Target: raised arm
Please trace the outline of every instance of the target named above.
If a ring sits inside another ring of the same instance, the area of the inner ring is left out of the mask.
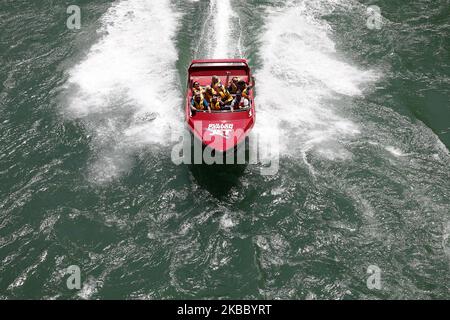
[[[226,73],[227,75],[225,84],[224,84],[226,88],[229,86],[229,80],[231,73],[232,72],[227,71]]]

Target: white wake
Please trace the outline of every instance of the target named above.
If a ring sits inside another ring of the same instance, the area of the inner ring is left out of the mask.
[[[96,153],[96,160],[91,169],[94,180],[109,180],[130,168],[130,156],[138,149],[150,145],[166,145],[172,131],[182,127],[181,96],[176,66],[178,56],[174,39],[178,26],[178,14],[173,10],[169,0],[130,0],[116,2],[102,17],[101,39],[92,47],[83,61],[69,71],[69,78],[65,88],[69,98],[65,112],[69,116],[83,119],[91,131]]]
[[[333,9],[333,5],[339,1],[290,1],[281,9],[268,9],[265,31],[262,37],[262,46],[260,50],[263,63],[262,69],[257,72],[257,93],[258,117],[256,130],[261,136],[274,134],[274,130],[280,131],[281,151],[291,155],[298,155],[306,160],[305,153],[313,150],[327,158],[346,158],[350,155],[339,143],[342,138],[358,134],[359,130],[358,126],[350,120],[339,115],[335,103],[340,97],[349,97],[362,95],[362,88],[368,83],[374,81],[377,77],[376,72],[363,70],[348,62],[342,60],[337,53],[331,35],[331,27],[320,17]]]
[[[219,59],[234,58],[242,57],[241,39],[242,35],[239,25],[239,17],[233,8],[231,0],[210,0],[209,4],[208,13],[205,19],[199,39],[199,47],[197,50],[197,58]]]

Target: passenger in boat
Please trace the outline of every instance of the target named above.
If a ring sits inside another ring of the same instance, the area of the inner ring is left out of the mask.
[[[245,96],[241,93],[238,93],[231,104],[233,110],[240,109],[246,109],[250,106],[250,102],[248,98],[244,97]]]
[[[210,87],[214,89],[216,89],[217,86],[221,85],[221,82],[219,77],[215,75],[212,78]]]
[[[201,87],[199,82],[197,81],[196,80],[193,84],[192,90],[194,95],[197,93],[199,93],[203,95],[204,91],[205,90]]]
[[[246,82],[242,80],[239,80],[236,85],[237,89],[236,94],[241,94],[245,99],[249,99],[249,95],[250,91],[252,88],[252,86],[248,86]]]
[[[217,94],[214,89],[213,89],[209,86],[207,86],[204,91],[203,95],[205,99],[209,102],[211,102],[211,99],[212,101],[213,96]]]
[[[219,85],[216,90],[217,94],[221,97],[221,101],[225,104],[223,105],[229,105],[233,101],[233,97],[223,85]]]
[[[240,80],[240,78],[238,77],[233,77],[231,81],[228,86],[227,90],[232,94],[236,94],[238,90],[238,85],[237,85]]]
[[[211,99],[211,109],[214,110],[219,111],[217,110],[222,110],[223,103],[222,103],[217,95],[214,95]]]
[[[194,111],[203,111],[208,110],[208,112],[211,112],[211,108],[210,108],[209,104],[200,93],[196,93],[192,99],[191,104],[191,110]]]
[[[220,97],[224,105],[229,105],[233,101],[233,97],[232,96],[221,82],[219,78],[217,76],[213,76],[212,78],[211,87]]]

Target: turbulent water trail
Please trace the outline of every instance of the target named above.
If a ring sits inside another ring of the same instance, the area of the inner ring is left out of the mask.
[[[201,34],[198,41],[197,58],[221,59],[228,58],[242,57],[241,39],[242,35],[238,16],[232,6],[231,0],[210,0],[208,9],[204,11],[208,12],[203,25]]]
[[[213,2],[216,8],[217,12],[216,18],[214,24],[215,27],[213,28],[216,42],[215,48],[213,50],[212,58],[228,58],[230,49],[230,22],[232,11],[230,0],[214,0]]]
[[[169,0],[146,1],[142,0],[119,1],[107,11],[102,18],[101,39],[92,47],[83,61],[69,71],[69,77],[66,87],[70,97],[65,111],[68,116],[83,119],[88,127],[93,133],[93,139],[98,153],[96,161],[92,167],[92,177],[96,180],[108,180],[127,170],[130,165],[129,157],[137,149],[149,145],[165,144],[170,130],[176,130],[181,122],[179,109],[181,95],[178,89],[178,78],[175,66],[178,56],[174,41],[178,24],[178,15],[173,11]]]
[[[284,152],[291,154],[295,153],[306,159],[305,152],[320,147],[320,152],[328,158],[347,157],[347,152],[339,145],[338,140],[358,133],[360,128],[352,121],[338,115],[336,108],[341,97],[349,97],[361,95],[363,86],[377,78],[373,71],[364,71],[353,65],[340,59],[335,49],[335,44],[331,38],[329,26],[320,16],[332,10],[332,5],[323,1],[297,1],[291,2],[281,9],[268,8],[265,32],[262,37],[263,44],[260,50],[264,66],[257,72],[258,84],[258,92],[257,97],[259,109],[257,130],[262,134],[270,134],[275,130],[281,130],[283,144],[281,147]]]

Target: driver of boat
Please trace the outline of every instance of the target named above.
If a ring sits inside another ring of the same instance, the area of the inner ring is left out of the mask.
[[[206,101],[200,93],[195,93],[194,97],[192,98],[191,105],[191,110],[194,111],[199,111],[197,110],[203,111],[208,110],[208,112],[211,112],[211,109],[208,102]]]

